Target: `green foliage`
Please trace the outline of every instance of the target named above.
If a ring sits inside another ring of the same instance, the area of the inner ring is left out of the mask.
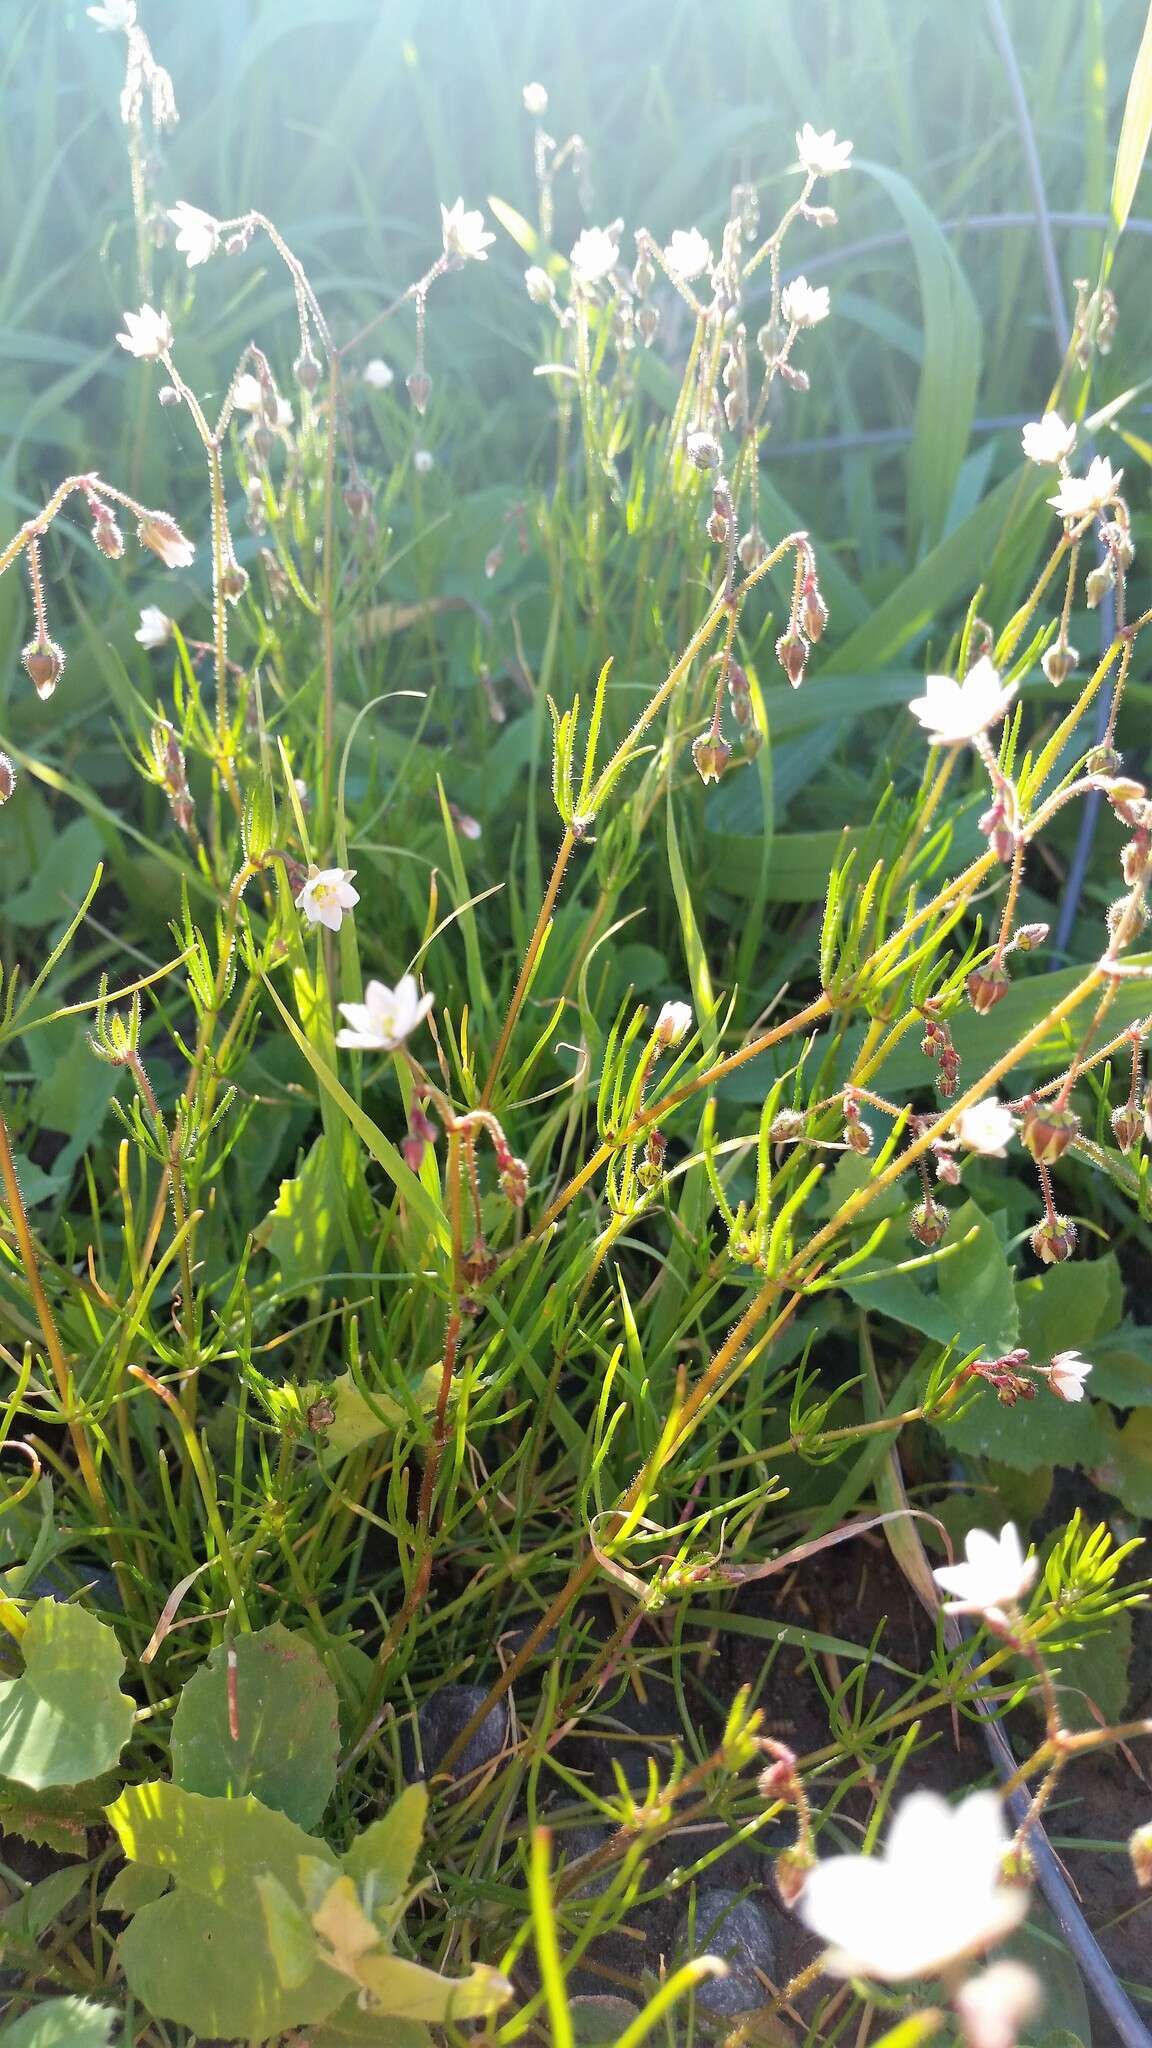
[[[115,2010],[78,1997],[48,1998],[0,2029],[0,2038],[11,2048],[109,2048],[116,2023]]]
[[[126,1663],[114,1630],[80,1607],[43,1597],[31,1605],[21,1643],[24,1668],[20,1677],[0,1681],[0,1772],[33,1790],[62,1785],[73,1786],[115,1765],[132,1731],[133,1702],[119,1687]]]
[[[172,1724],[171,1748],[173,1779],[185,1791],[236,1799],[250,1793],[308,1830],[319,1822],[335,1784],[338,1739],[336,1690],[310,1641],[277,1623],[216,1649],[184,1686]]]

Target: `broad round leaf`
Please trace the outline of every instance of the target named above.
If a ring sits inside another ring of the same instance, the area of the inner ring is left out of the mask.
[[[275,1625],[236,1639],[230,1649],[235,1660],[234,1695],[230,1714],[227,1648],[219,1646],[184,1688],[172,1725],[172,1765],[174,1781],[187,1790],[211,1796],[237,1798],[249,1792],[307,1829],[318,1822],[334,1786],[338,1744],[338,1694],[308,1639]]]

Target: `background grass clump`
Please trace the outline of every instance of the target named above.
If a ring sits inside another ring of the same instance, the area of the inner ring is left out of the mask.
[[[1139,1541],[1151,1510],[1147,1038],[1146,265],[1140,177],[1152,109],[1139,9],[1069,1],[965,13],[872,0],[700,9],[274,4],[164,8],[30,6],[6,42],[0,395],[10,547],[0,560],[2,848],[0,1791],[7,2037],[19,2041],[640,2042],[961,2037],[957,1975],[863,1967],[849,1990],[822,1973],[811,1860],[877,1846],[904,1794],[1006,1781],[1006,1822],[1040,1878],[1013,1950],[1049,1987],[1020,2037],[1108,2041],[1149,2005],[1148,1914],[1124,1845],[1145,1811],[1149,1688]],[[1016,1522],[1039,1560],[964,1636],[932,1576],[969,1533]],[[1078,431],[1064,474],[1103,457],[1124,482],[1058,518],[1059,467],[1024,460],[1020,430],[1053,407]],[[925,747],[924,676],[990,674],[1007,692],[980,729]],[[851,171],[797,178],[797,130],[852,136]],[[1075,1871],[1085,1916],[1057,1921],[1049,1836]],[[667,253],[692,228],[710,248],[690,278]]]

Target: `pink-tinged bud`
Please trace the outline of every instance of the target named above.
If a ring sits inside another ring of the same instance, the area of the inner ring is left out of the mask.
[[[838,216],[835,209],[830,206],[810,206],[804,208],[804,216],[813,224],[821,229],[835,226],[838,222]]]
[[[1035,1254],[1046,1265],[1061,1264],[1073,1255],[1077,1241],[1076,1227],[1069,1218],[1057,1215],[1053,1221],[1045,1217],[1030,1233],[1030,1244]]]
[[[1150,845],[1150,835],[1146,829],[1138,832],[1135,837],[1124,846],[1121,855],[1122,874],[1127,885],[1133,886],[1145,876],[1148,864]]]
[[[226,254],[233,255],[244,253],[247,249],[251,240],[253,230],[251,226],[245,226],[226,238],[223,245]]]
[[[431,380],[423,369],[413,371],[406,380],[406,386],[411,403],[418,415],[423,416],[426,411],[432,387]]]
[[[138,523],[138,538],[141,544],[154,552],[169,569],[191,566],[195,553],[194,547],[171,518],[162,512],[146,512]]]
[[[807,641],[799,631],[791,630],[777,640],[775,652],[779,662],[793,688],[799,687],[803,680],[809,648]]]
[[[978,830],[988,839],[990,848],[1003,863],[1008,864],[1013,860],[1015,849],[1015,833],[1008,819],[1003,799],[999,798],[978,819]]]
[[[1134,1831],[1129,1840],[1129,1854],[1137,1884],[1142,1888],[1152,1887],[1152,1824],[1146,1824]]]
[[[54,693],[65,664],[65,658],[61,649],[49,638],[42,636],[35,641],[28,643],[22,651],[21,661],[35,687],[38,697],[45,700]]]
[[[960,1167],[954,1156],[947,1151],[937,1150],[934,1155],[937,1179],[943,1184],[952,1186],[959,1185],[961,1178]]]
[[[8,756],[0,751],[0,804],[6,803],[13,794],[16,784],[16,774],[12,763]]]
[[[704,784],[718,781],[723,774],[731,757],[731,748],[723,738],[709,733],[704,733],[697,736],[692,745],[692,760]]]
[[[846,1122],[844,1130],[844,1141],[848,1147],[861,1156],[866,1156],[872,1151],[874,1139],[872,1127],[863,1121],[857,1119]]]
[[[414,1172],[418,1172],[422,1163],[426,1149],[434,1144],[439,1134],[437,1126],[428,1118],[419,1104],[414,1102],[410,1111],[407,1134],[400,1145],[405,1161]]]
[[[1020,1132],[1022,1142],[1038,1164],[1050,1165],[1058,1161],[1081,1132],[1081,1120],[1071,1108],[1034,1103],[1025,1110]]]
[[[765,1739],[764,1746],[775,1759],[757,1778],[757,1788],[762,1796],[769,1799],[792,1798],[798,1789],[796,1754],[786,1745],[778,1741]]]
[[[774,1861],[773,1872],[778,1894],[783,1905],[790,1910],[796,1905],[805,1890],[810,1872],[815,1866],[817,1860],[812,1851],[798,1845],[792,1849],[781,1852]]]
[[[980,1015],[986,1014],[1007,995],[1011,985],[1010,976],[1002,961],[991,960],[971,971],[967,978],[965,986],[969,1001],[973,1009]]]
[[[788,361],[780,361],[777,365],[777,373],[793,388],[802,394],[807,393],[810,389],[810,378],[807,372]]]
[[[97,547],[106,558],[115,560],[122,557],[124,550],[123,535],[110,507],[100,499],[90,498],[89,509],[93,518],[93,538]]]
[[[828,608],[816,586],[805,587],[801,609],[801,622],[805,633],[811,642],[816,643],[821,639],[828,621]]]
[[[909,1232],[913,1239],[927,1248],[933,1248],[942,1241],[948,1229],[949,1212],[927,1195],[912,1211],[908,1223]]]
[[[1045,923],[1024,924],[1016,930],[1012,942],[1014,949],[1029,953],[1041,947],[1047,940],[1050,927]]]
[[[687,435],[685,443],[685,451],[690,461],[698,468],[705,471],[715,471],[719,469],[722,458],[722,451],[719,443],[713,435],[703,430],[694,430]]]
[[[293,366],[295,376],[302,388],[310,393],[317,389],[322,375],[322,366],[310,347],[305,347],[297,357]]]
[[[499,1178],[502,1191],[512,1206],[518,1209],[523,1207],[528,1190],[528,1169],[525,1161],[506,1153],[499,1158]]]
[[[1042,671],[1049,683],[1055,686],[1061,685],[1078,664],[1079,657],[1076,649],[1067,644],[1056,643],[1046,651],[1041,662]]]
[[[1116,1108],[1112,1113],[1110,1119],[1112,1131],[1117,1143],[1124,1152],[1130,1151],[1138,1141],[1143,1128],[1143,1120],[1139,1108],[1132,1104],[1126,1104]]]
[[[952,1048],[941,1054],[936,1084],[939,1094],[945,1099],[949,1099],[957,1093],[960,1065],[960,1057]]]

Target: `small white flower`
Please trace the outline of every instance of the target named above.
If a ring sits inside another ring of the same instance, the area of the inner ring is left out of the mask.
[[[540,305],[552,304],[554,297],[554,289],[546,269],[534,264],[525,271],[524,280],[527,293],[533,304]]]
[[[233,403],[238,410],[255,411],[261,408],[263,401],[262,387],[259,378],[251,372],[244,372],[237,379],[233,388]]]
[[[543,84],[534,81],[524,86],[522,96],[524,109],[530,115],[537,118],[543,116],[548,107],[548,93]]]
[[[1023,1886],[1005,1886],[1000,1875],[1007,1837],[997,1796],[988,1790],[971,1794],[954,1808],[934,1792],[917,1791],[905,1800],[891,1825],[884,1853],[871,1856],[840,1855],[820,1861],[809,1874],[798,1910],[811,1931],[835,1945],[821,1962],[828,1974],[901,1982],[929,1975],[1005,1936],[1027,1915],[1028,1895]]]
[[[168,210],[167,218],[177,227],[176,250],[186,256],[188,268],[203,264],[215,253],[219,242],[219,225],[214,217],[185,201]]]
[[[670,1048],[680,1043],[693,1024],[693,1013],[690,1005],[682,1001],[669,1001],[664,1004],[656,1020],[654,1033],[661,1047]]]
[[[979,1613],[994,1621],[1005,1621],[1004,1608],[1016,1605],[1032,1587],[1039,1564],[1035,1556],[1025,1557],[1015,1525],[1007,1523],[998,1539],[982,1529],[973,1529],[965,1538],[966,1563],[933,1569],[933,1576],[941,1589],[956,1596],[943,1604],[945,1614]]]
[[[591,228],[581,231],[571,251],[569,260],[573,275],[582,284],[594,283],[608,276],[616,266],[619,259],[619,231],[615,227],[607,229]]]
[[[417,448],[413,456],[413,465],[416,472],[421,475],[428,475],[435,468],[435,456],[431,450],[424,448]]]
[[[371,389],[383,390],[389,388],[394,383],[394,372],[384,359],[376,357],[369,360],[364,366],[362,373],[362,382]]]
[[[359,894],[350,884],[356,871],[337,868],[322,871],[312,868],[295,901],[310,925],[320,924],[333,931],[339,930],[345,913],[351,910],[360,899]]]
[[[172,633],[173,621],[157,606],[152,605],[141,608],[140,625],[133,638],[146,649],[152,650],[165,645]]]
[[[168,568],[181,568],[190,566],[195,557],[195,548],[172,519],[164,512],[146,512],[138,522],[137,532],[140,543],[155,553]]]
[[[1093,457],[1085,478],[1063,477],[1057,493],[1046,501],[1058,511],[1062,518],[1074,520],[1103,511],[1118,492],[1124,471],[1113,471],[1111,463],[1105,456]]]
[[[486,231],[483,213],[479,210],[465,210],[463,198],[458,198],[451,208],[441,206],[444,255],[460,261],[474,260],[481,261],[487,260],[487,250],[496,240],[494,234]]]
[[[796,136],[797,155],[802,168],[811,175],[828,176],[849,168],[853,145],[850,141],[838,142],[834,130],[818,133],[810,123],[805,123]]]
[[[802,329],[812,327],[827,317],[830,309],[830,295],[827,287],[812,288],[804,276],[798,276],[784,288],[781,299],[781,309],[785,322]]]
[[[993,1094],[960,1112],[956,1120],[956,1130],[960,1143],[970,1150],[989,1157],[1004,1157],[1016,1130],[1016,1121],[1006,1106]]]
[[[1041,2011],[1044,2002],[1040,1982],[1034,1973],[1023,1964],[1006,1957],[964,1983],[954,1995],[954,2005],[962,2025],[967,2048],[1014,2048],[1023,2027]]]
[[[664,261],[672,276],[680,282],[689,283],[713,266],[713,254],[706,237],[696,228],[674,231],[664,252]]]
[[[1053,1355],[1048,1376],[1052,1392],[1065,1401],[1077,1403],[1084,1399],[1085,1381],[1092,1369],[1091,1363],[1082,1359],[1078,1350],[1070,1350]]]
[[[1053,411],[1047,411],[1040,422],[1031,422],[1025,425],[1022,432],[1023,451],[1027,459],[1040,466],[1057,465],[1066,460],[1075,446],[1077,435],[1076,423],[1066,425],[1059,414]]]
[[[88,17],[94,21],[101,32],[117,31],[126,32],[136,25],[135,0],[104,0],[104,4],[91,6],[86,9]]]
[[[911,701],[909,708],[931,737],[931,745],[954,745],[973,739],[1001,720],[1012,701],[1015,688],[1001,686],[998,672],[988,656],[982,656],[960,683],[948,677],[933,675],[926,677],[925,695]]]
[[[171,327],[166,315],[145,303],[138,313],[125,312],[123,316],[126,330],[118,333],[116,339],[125,350],[140,359],[157,359],[172,346],[173,336]]]
[[[342,1003],[338,1006],[349,1025],[336,1034],[337,1047],[371,1051],[393,1051],[413,1032],[433,1007],[434,997],[430,993],[421,997],[416,980],[410,975],[403,975],[394,990],[373,979],[367,983],[364,1003]]]

